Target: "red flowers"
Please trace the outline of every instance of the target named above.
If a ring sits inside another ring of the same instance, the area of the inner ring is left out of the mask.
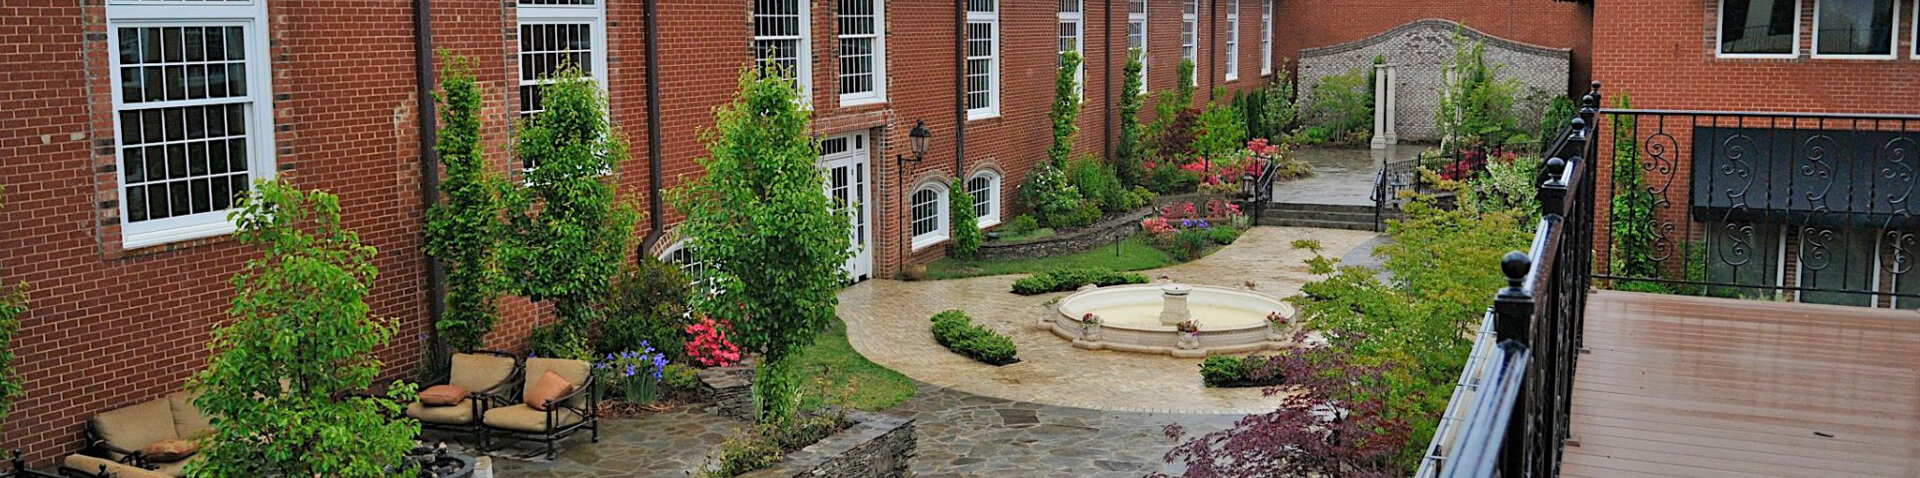
[[[705,367],[723,367],[738,363],[741,359],[741,352],[727,337],[726,330],[729,326],[709,318],[702,318],[700,323],[689,325],[685,331],[692,337],[685,345],[685,351],[692,360]]]

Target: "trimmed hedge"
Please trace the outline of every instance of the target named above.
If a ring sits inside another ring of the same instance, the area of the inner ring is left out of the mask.
[[[1206,386],[1227,388],[1240,387],[1260,387],[1280,385],[1285,383],[1284,377],[1273,371],[1263,370],[1270,358],[1256,355],[1247,357],[1217,356],[1207,357],[1200,365],[1200,374]],[[1269,376],[1255,377],[1263,372]]]
[[[932,332],[938,343],[954,352],[982,362],[997,366],[1018,362],[1016,347],[1009,338],[990,329],[974,324],[971,318],[961,311],[956,309],[940,312],[932,317]]]
[[[1092,284],[1103,287],[1115,285],[1148,283],[1144,275],[1136,273],[1119,273],[1107,269],[1059,269],[1020,279],[1013,284],[1011,292],[1022,295],[1033,295],[1074,290],[1086,284]]]

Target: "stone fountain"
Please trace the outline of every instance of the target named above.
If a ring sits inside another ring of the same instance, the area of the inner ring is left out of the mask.
[[[1167,354],[1179,357],[1202,357],[1212,354],[1240,353],[1293,347],[1291,340],[1269,333],[1268,316],[1274,313],[1291,320],[1294,309],[1276,297],[1248,290],[1176,283],[1164,278],[1159,284],[1127,285],[1085,289],[1061,299],[1037,325],[1073,342],[1074,347],[1095,350],[1106,349],[1144,353]],[[1179,324],[1189,321],[1200,326],[1198,333],[1182,334],[1178,329]],[[1098,334],[1088,334],[1089,326],[1082,321],[1089,315],[1098,317]]]

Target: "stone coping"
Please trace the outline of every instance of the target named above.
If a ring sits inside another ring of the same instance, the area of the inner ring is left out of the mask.
[[[1050,236],[1019,241],[983,241],[977,254],[978,258],[988,260],[1030,258],[1078,253],[1111,243],[1115,240],[1129,236],[1138,230],[1140,221],[1153,214],[1155,208],[1143,208],[1107,219],[1089,226]]]
[[[782,461],[771,468],[754,471],[740,476],[751,478],[796,477],[854,478],[891,478],[908,476],[910,462],[917,444],[914,419],[863,411],[850,411],[847,418],[854,423],[847,428],[804,448],[789,453]]]

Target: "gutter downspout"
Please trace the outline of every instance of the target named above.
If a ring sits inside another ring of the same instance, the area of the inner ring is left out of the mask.
[[[663,154],[661,150],[662,124],[661,120],[658,42],[657,0],[644,0],[645,53],[647,93],[646,91],[648,133],[647,144],[649,160],[649,174],[648,193],[650,229],[637,250],[636,258],[646,255],[664,236],[664,210],[662,186]]]
[[[1103,114],[1103,149],[1110,165],[1115,153],[1113,146],[1113,118],[1118,114],[1115,110],[1115,101],[1116,95],[1112,95],[1113,77],[1112,67],[1114,62],[1112,57],[1113,35],[1112,23],[1114,1],[1107,1],[1104,9],[1102,50],[1104,59],[1103,70],[1103,107],[1106,114]],[[1123,68],[1130,56],[1130,51],[1121,57]]]
[[[434,88],[436,81],[433,66],[434,51],[431,28],[431,0],[413,0],[413,8],[416,81],[416,109],[420,157],[419,164],[422,216],[424,226],[425,211],[438,204],[440,176],[436,147],[437,141],[437,118]],[[422,254],[427,269],[426,286],[428,297],[429,325],[443,316],[445,305],[445,271],[442,263],[433,257]],[[447,356],[447,342],[436,333],[432,347],[435,358]]]
[[[1219,35],[1218,0],[1209,0],[1207,6],[1207,14],[1209,37],[1209,68],[1207,72],[1208,81],[1207,96],[1209,105],[1214,101],[1214,89],[1217,88],[1216,76],[1211,68],[1219,66],[1222,53],[1219,48],[1220,34]]]
[[[955,95],[956,108],[955,169],[955,178],[965,174],[964,166],[966,141],[965,137],[968,115],[966,102],[966,80],[967,64],[966,49],[968,45],[967,26],[967,1],[955,2],[956,24],[956,39],[958,48],[956,48],[956,86],[960,94]],[[1001,41],[1000,37],[995,39],[997,49]]]

